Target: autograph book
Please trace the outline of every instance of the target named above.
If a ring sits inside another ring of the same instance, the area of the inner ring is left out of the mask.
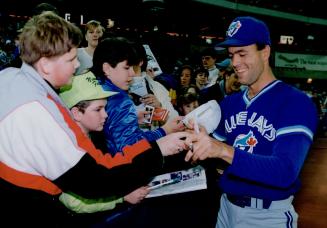
[[[148,185],[151,192],[145,197],[148,198],[161,196],[180,193],[199,190],[205,189],[207,188],[207,184],[205,171],[202,166],[198,165],[198,166],[185,170],[176,171],[156,176]]]

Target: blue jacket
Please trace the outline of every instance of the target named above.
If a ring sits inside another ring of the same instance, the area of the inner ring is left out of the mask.
[[[111,91],[120,92],[115,95],[107,98],[108,102],[106,107],[106,111],[108,115],[108,117],[104,126],[104,131],[106,144],[110,154],[114,155],[118,152],[122,152],[122,148],[127,145],[131,145],[142,139],[146,138],[149,142],[154,141],[166,135],[165,131],[161,127],[153,131],[148,131],[144,132],[143,130],[139,128],[136,108],[135,107],[133,102],[129,97],[127,92],[119,88],[112,83],[111,80],[107,79],[102,84],[104,90]]]

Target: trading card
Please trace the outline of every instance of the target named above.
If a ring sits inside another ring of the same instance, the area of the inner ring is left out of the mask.
[[[152,106],[146,105],[145,107],[145,111],[149,112],[149,113],[144,115],[144,120],[143,122],[145,123],[149,123],[149,125],[152,121],[152,119],[154,111],[155,108]]]

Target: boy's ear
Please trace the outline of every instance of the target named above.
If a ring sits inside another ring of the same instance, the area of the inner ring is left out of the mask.
[[[77,121],[77,122],[81,120],[82,113],[81,113],[77,107],[73,107],[72,109],[71,107],[71,112],[75,121]]]
[[[111,72],[111,68],[113,67],[109,66],[111,65],[107,63],[103,63],[102,67],[103,71],[106,76],[109,76]]]
[[[41,57],[39,61],[37,63],[37,70],[42,72],[42,75],[46,75],[50,74],[50,71],[51,73],[53,67],[50,60],[49,59],[45,57]]]

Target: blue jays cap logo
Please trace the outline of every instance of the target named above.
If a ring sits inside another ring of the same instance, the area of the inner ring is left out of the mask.
[[[233,20],[229,26],[226,32],[226,38],[224,42],[217,44],[217,47],[239,47],[246,46],[254,44],[258,44],[271,45],[270,37],[268,28],[264,22],[252,17],[247,16],[243,17],[238,17]]]
[[[254,148],[258,142],[254,135],[252,131],[248,131],[250,132],[245,135],[243,134],[238,135],[235,140],[233,146],[233,147],[238,148],[242,150],[249,152],[247,153],[252,153]]]
[[[236,34],[241,27],[242,25],[240,21],[234,21],[236,22],[232,22],[229,27],[226,33],[227,35],[227,36],[231,37]]]

